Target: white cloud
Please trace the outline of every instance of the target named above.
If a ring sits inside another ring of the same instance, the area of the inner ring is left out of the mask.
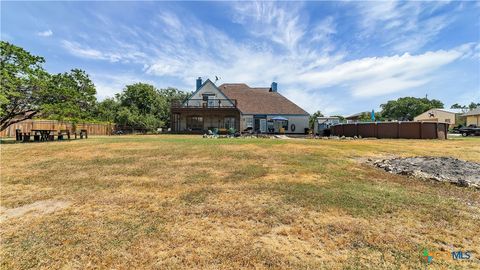
[[[442,50],[416,55],[407,54],[383,57],[364,58],[350,61],[337,65],[333,68],[321,71],[313,71],[304,73],[300,78],[303,81],[319,87],[327,87],[343,85],[351,89],[353,95],[357,97],[367,97],[383,95],[409,89],[420,86],[430,81],[430,76],[439,68],[460,58],[468,51],[473,50],[473,44],[470,44],[467,49],[463,46],[447,51]]]
[[[106,60],[112,62],[117,62],[121,61],[125,62],[136,61],[146,58],[146,55],[142,52],[137,51],[134,49],[127,47],[129,45],[119,46],[113,50],[107,51],[103,51],[96,49],[90,48],[89,46],[80,44],[81,43],[71,41],[63,40],[62,45],[67,51],[73,55],[81,58],[85,58],[99,60]]]
[[[108,97],[113,97],[115,93],[120,93],[126,85],[128,85],[140,82],[152,84],[154,85],[155,83],[149,80],[136,76],[129,74],[114,74],[116,75],[108,74],[100,74],[92,74],[92,80],[94,81],[97,91],[97,97],[102,100]]]
[[[47,30],[45,31],[37,32],[37,35],[43,37],[49,37],[53,35],[53,31],[51,30]]]
[[[250,29],[251,33],[258,36],[263,36],[275,42],[280,45],[284,46],[291,51],[297,47],[299,42],[306,32],[307,25],[300,11],[301,5],[298,3],[293,4],[284,2],[283,3],[273,2],[257,2],[240,2],[234,5],[235,13],[235,20],[239,23],[248,25],[248,29]]]
[[[444,14],[436,15],[435,11],[450,3],[446,1],[430,2],[377,1],[372,2],[357,2],[360,18],[360,24],[362,28],[362,34],[359,36],[369,39],[376,37],[383,41],[383,46],[391,47],[395,52],[414,52],[423,47],[434,40],[442,30],[449,26],[454,20],[455,14],[454,10],[447,15]]]

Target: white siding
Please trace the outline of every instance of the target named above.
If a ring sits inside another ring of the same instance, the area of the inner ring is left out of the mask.
[[[188,104],[191,105],[199,106],[203,103],[202,99],[204,94],[214,95],[215,99],[219,99],[223,101],[220,102],[221,106],[231,107],[233,104],[229,101],[225,99],[229,99],[223,95],[214,85],[211,81],[207,81],[207,83],[201,87],[199,91],[198,91],[189,99]]]
[[[267,120],[277,116],[280,116],[285,118],[288,119],[288,130],[286,130],[286,133],[297,134],[304,134],[305,132],[305,128],[309,128],[309,116],[307,115],[267,115]],[[247,125],[248,118],[252,119],[253,124],[254,124],[253,119],[253,115],[243,115],[241,116],[240,125],[240,130],[242,131],[246,129]],[[295,131],[291,131],[292,124],[296,125],[295,126]]]
[[[286,115],[288,116],[282,116],[288,119],[288,130],[285,132],[287,133],[304,134],[305,132],[305,128],[309,128],[309,116],[290,116]],[[295,126],[295,131],[291,131],[291,127],[293,123]]]

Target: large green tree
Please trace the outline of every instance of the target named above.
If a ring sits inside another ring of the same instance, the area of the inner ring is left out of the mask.
[[[74,69],[67,73],[52,75],[45,71],[42,65],[45,61],[43,57],[33,55],[22,48],[9,43],[1,41],[1,77],[0,100],[0,131],[15,123],[38,116],[60,120],[71,120],[90,119],[96,103],[96,91],[93,83],[85,72],[78,69]]]
[[[119,109],[119,103],[116,99],[112,98],[107,98],[102,101],[97,103],[97,105],[95,111],[95,117],[97,120],[114,123]]]
[[[390,100],[385,104],[381,104],[382,111],[381,114],[385,119],[396,120],[407,120],[412,121],[414,117],[430,109],[435,108],[443,108],[444,104],[440,101],[435,99],[422,98],[408,97],[403,97],[396,100]]]
[[[186,92],[179,90],[178,89],[169,87],[169,88],[164,89],[160,89],[159,91],[160,95],[165,99],[164,107],[163,105],[160,109],[160,118],[165,124],[165,126],[170,126],[170,106],[172,102],[177,101],[183,101],[187,99],[191,94],[191,92]]]
[[[116,95],[116,99],[118,100],[120,108],[117,115],[116,123],[125,126],[137,129],[154,130],[160,127],[164,126],[165,122],[161,118],[161,114],[162,108],[168,106],[165,97],[161,96],[158,90],[153,85],[142,83],[136,83],[125,87],[124,91]]]
[[[42,66],[45,61],[43,57],[33,55],[21,48],[7,42],[0,41],[0,74],[1,78],[0,85],[0,132],[15,123],[23,121],[32,118],[39,113],[43,99],[42,95],[48,90],[49,75]]]
[[[190,93],[184,92],[174,88],[158,89],[152,85],[144,83],[135,83],[137,84],[127,85],[122,92],[116,95],[114,99],[108,99],[103,101],[98,104],[96,113],[97,119],[105,121],[109,119],[113,118],[115,123],[125,128],[129,128],[149,130],[154,130],[160,127],[170,126],[170,105],[173,101],[186,99]]]
[[[74,69],[69,72],[52,75],[48,85],[49,86],[42,95],[42,102],[41,106],[42,116],[58,120],[63,120],[67,119],[75,122],[84,119],[92,119],[96,101],[96,90],[93,83],[84,70]]]

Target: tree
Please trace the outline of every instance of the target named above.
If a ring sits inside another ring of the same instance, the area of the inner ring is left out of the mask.
[[[165,124],[165,126],[170,126],[170,106],[172,102],[177,101],[183,101],[187,99],[191,94],[192,93],[182,91],[175,88],[173,88],[169,87],[169,88],[159,90],[160,95],[165,98],[166,103],[164,105],[166,106],[161,107],[160,110],[160,118]]]
[[[11,125],[34,117],[40,110],[43,99],[42,94],[48,91],[47,84],[49,79],[49,75],[44,69],[42,65],[45,61],[43,57],[33,55],[21,48],[7,42],[0,41],[0,69],[1,74],[0,89],[0,131],[4,130]]]
[[[452,105],[451,108],[452,109],[467,109],[467,106],[458,104],[459,103],[456,103]]]
[[[122,93],[117,94],[115,98],[117,112],[115,118],[115,122],[121,125],[139,129],[154,130],[161,127],[169,126],[170,122],[170,104],[176,100],[184,100],[191,94],[174,88],[157,89],[152,85],[144,83],[135,83],[137,84],[127,85]],[[106,104],[102,104],[102,106],[106,106]],[[112,101],[107,101],[111,103]]]
[[[480,103],[471,102],[468,106],[466,105],[460,105],[457,103],[453,104],[451,107],[451,109],[459,109],[472,110],[480,107]]]
[[[477,103],[471,102],[468,107],[470,111],[471,110],[476,109],[476,108],[480,108],[480,103]]]
[[[45,61],[43,57],[35,56],[23,49],[7,42],[0,42],[1,50],[1,77],[0,100],[0,131],[5,129],[12,124],[26,120],[38,115],[49,118],[59,120],[67,119],[76,121],[82,119],[88,119],[92,117],[92,113],[96,102],[96,91],[93,83],[85,72],[78,69],[74,69],[67,73],[51,75],[43,69],[42,65]]]
[[[372,121],[371,118],[371,114],[367,112],[365,112],[361,114],[359,118],[359,121],[362,122],[368,122]]]
[[[52,75],[47,88],[42,95],[42,104],[40,105],[43,116],[52,119],[62,121],[66,119],[76,122],[82,119],[89,119],[93,118],[94,109],[96,104],[96,90],[93,83],[84,70],[74,69],[67,73],[63,73]]]
[[[309,119],[309,123],[310,129],[313,129],[314,128],[314,124],[316,120],[319,117],[323,117],[324,115],[320,112],[322,111],[317,110],[316,112],[311,115],[310,115]]]
[[[414,117],[430,109],[435,108],[443,108],[444,104],[440,101],[435,99],[430,100],[426,98],[404,97],[395,100],[390,100],[385,104],[381,104],[382,111],[381,114],[385,119],[401,120],[405,121],[406,120],[412,121]]]
[[[161,96],[159,91],[154,86],[143,83],[137,83],[132,85],[127,85],[122,93],[117,94],[116,97],[119,103],[120,109],[117,116],[117,123],[123,125],[138,129],[154,130],[163,126],[165,122],[161,118],[161,110],[168,105],[165,97]]]
[[[95,117],[97,120],[109,122],[115,122],[116,117],[119,109],[119,103],[113,98],[108,98],[98,103],[97,104],[95,111]]]
[[[371,112],[365,112],[360,115],[359,120],[361,122],[372,122]],[[374,112],[375,117],[375,121],[383,121],[384,119],[384,118],[380,112]]]

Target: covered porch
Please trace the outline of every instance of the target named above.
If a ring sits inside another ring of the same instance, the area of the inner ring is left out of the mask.
[[[215,109],[215,110],[203,108],[193,109],[187,109],[183,108],[183,109],[172,110],[171,120],[171,127],[173,132],[186,133],[203,133],[216,128],[221,131],[233,128],[238,131],[240,128],[240,112],[236,109]]]

